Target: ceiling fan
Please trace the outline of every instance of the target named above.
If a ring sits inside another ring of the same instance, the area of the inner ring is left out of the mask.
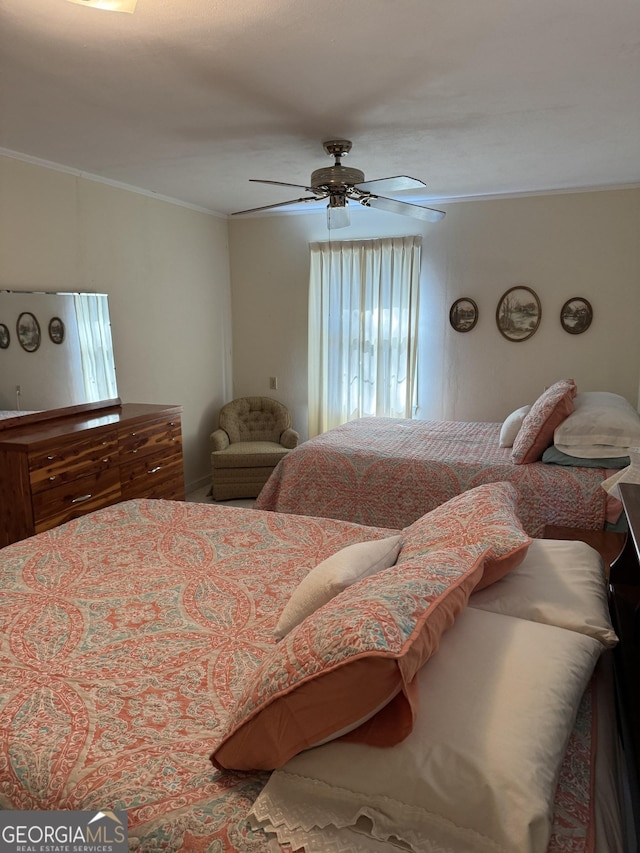
[[[254,182],[302,189],[313,195],[237,212],[231,215],[246,214],[306,202],[312,202],[327,199],[327,223],[330,230],[350,225],[348,202],[353,201],[365,206],[404,215],[431,222],[442,220],[445,215],[443,211],[378,195],[378,191],[390,193],[427,186],[420,180],[406,176],[398,176],[366,181],[363,171],[342,165],[341,160],[353,147],[349,140],[338,139],[325,142],[323,146],[327,154],[336,158],[332,166],[319,169],[312,172],[309,186],[270,180],[249,179]]]

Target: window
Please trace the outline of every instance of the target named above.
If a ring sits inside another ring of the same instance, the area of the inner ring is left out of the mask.
[[[74,295],[80,345],[82,375],[86,400],[90,402],[117,398],[117,393],[111,332],[106,294],[79,293]]]
[[[396,417],[411,417],[415,386],[421,237],[407,237],[310,244],[309,357],[309,435],[313,436],[354,418],[372,415]]]

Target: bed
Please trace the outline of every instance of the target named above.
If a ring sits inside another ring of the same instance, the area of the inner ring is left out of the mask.
[[[532,541],[517,523],[517,494],[508,483],[496,483],[466,493],[403,531],[327,519],[171,501],[133,500],[104,509],[0,550],[1,673],[0,678],[0,808],[27,810],[126,810],[130,851],[290,851],[304,844],[306,850],[393,850],[397,846],[373,818],[377,839],[358,809],[321,829],[276,825],[293,778],[298,807],[307,809],[317,789],[332,790],[322,773],[347,765],[387,768],[392,757],[406,767],[405,749],[420,744],[431,690],[447,686],[438,673],[468,633],[485,636],[495,649],[466,641],[467,651],[492,657],[511,633],[529,656],[532,636],[541,638],[540,650],[567,644],[568,660],[582,663],[562,684],[573,683],[569,711],[542,736],[543,717],[556,714],[539,682],[518,675],[521,686],[501,684],[507,695],[536,696],[532,739],[513,732],[521,763],[544,741],[555,756],[538,797],[548,812],[548,828],[538,815],[531,851],[583,853],[622,850],[617,747],[608,667],[615,638],[608,617],[600,557],[584,543]],[[325,718],[349,703],[315,698],[324,708],[302,740],[316,749],[302,749],[286,719],[291,707],[305,726],[304,699],[342,673],[350,678],[333,686],[357,704],[370,689],[374,711],[357,707],[335,721],[329,737]],[[587,582],[571,581],[568,599],[539,573],[566,571]],[[529,593],[507,585],[538,581],[537,615],[528,610]],[[491,701],[499,667],[491,666],[492,677],[476,687]],[[263,729],[272,735],[274,707],[284,728],[264,749]],[[425,836],[419,810],[408,804],[417,837]],[[508,740],[500,736],[496,754],[511,754]],[[450,850],[468,853],[458,838]],[[319,758],[318,779],[308,761]],[[247,751],[252,736],[259,746]]]
[[[612,472],[606,469],[557,466],[539,462],[517,465],[511,459],[511,448],[500,448],[498,441],[501,423],[430,421],[370,417],[348,422],[302,444],[281,461],[259,495],[256,505],[260,509],[342,519],[365,524],[404,527],[421,515],[459,493],[482,483],[507,480],[515,485],[522,496],[521,517],[527,531],[534,536],[542,536],[546,524],[604,530],[608,514],[607,495],[599,486]]]
[[[620,518],[621,504],[601,488],[601,484],[630,463],[629,446],[640,446],[640,415],[621,396],[606,392],[578,392],[573,380],[560,380],[548,388],[533,404],[516,410],[502,423],[434,421],[371,417],[353,420],[301,444],[280,462],[258,497],[256,507],[266,510],[336,518],[364,524],[403,527],[453,496],[485,482],[510,481],[521,495],[520,517],[529,535],[542,536],[546,525],[592,529],[614,529]]]

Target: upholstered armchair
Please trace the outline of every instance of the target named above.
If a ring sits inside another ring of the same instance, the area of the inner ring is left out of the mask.
[[[211,434],[212,492],[214,500],[225,500],[235,498],[257,497],[264,484],[279,461],[298,444],[299,434],[291,428],[291,417],[286,407],[276,400],[266,397],[245,397],[234,400],[223,407],[219,414],[218,428]]]

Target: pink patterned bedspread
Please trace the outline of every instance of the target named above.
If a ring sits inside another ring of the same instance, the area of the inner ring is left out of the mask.
[[[524,527],[531,537],[542,536],[545,524],[596,529],[604,529],[607,495],[599,485],[608,475],[605,469],[574,468],[542,463],[516,465],[511,460],[511,448],[499,448],[500,423],[432,421],[370,417],[348,422],[298,446],[281,461],[259,495],[256,505],[259,509],[313,516],[322,516],[370,525],[403,528],[419,517],[457,494],[481,484],[503,480],[514,483],[520,494],[519,514]]]
[[[273,642],[272,631],[283,606],[295,586],[311,567],[347,544],[390,533],[338,521],[180,502],[142,500],[125,502],[0,550],[0,807],[14,809],[128,810],[130,850],[196,853],[200,851],[256,853],[267,849],[266,836],[249,828],[245,816],[267,779],[267,773],[221,773],[212,767],[208,755],[246,672],[255,668]],[[592,712],[589,695],[585,696],[556,798],[556,820],[551,850],[555,853],[587,853],[591,796],[590,771]]]

